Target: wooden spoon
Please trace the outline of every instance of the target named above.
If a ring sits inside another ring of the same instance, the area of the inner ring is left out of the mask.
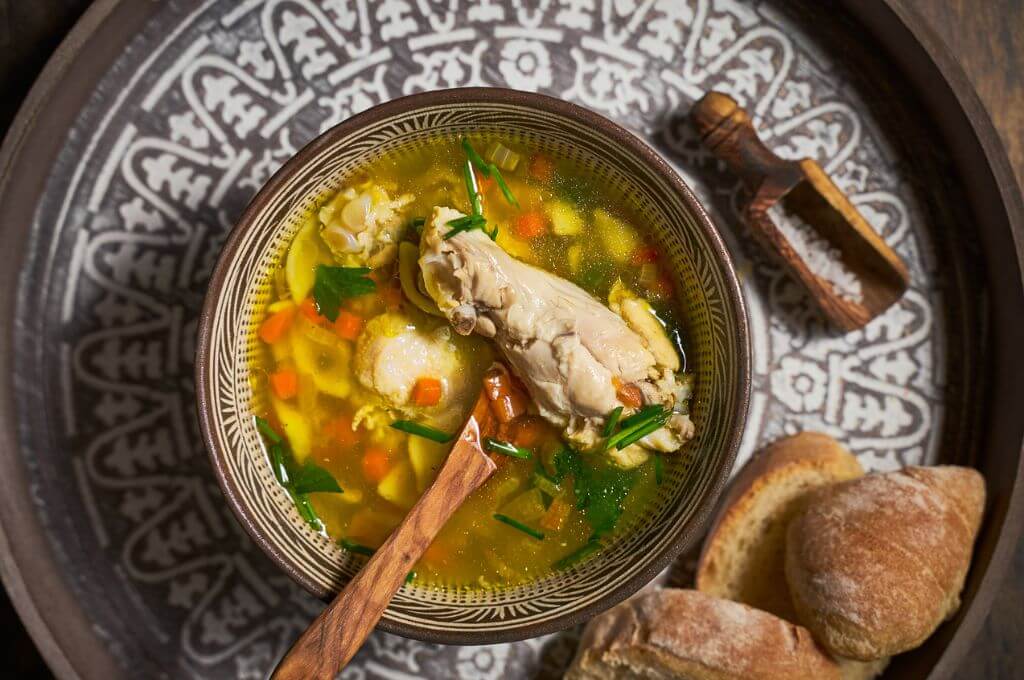
[[[816,162],[810,159],[786,161],[771,152],[760,140],[746,112],[729,95],[710,91],[694,105],[690,115],[705,144],[742,180],[751,197],[744,211],[745,219],[755,234],[778,255],[791,273],[808,291],[831,322],[844,331],[860,328],[899,299],[908,288],[908,273],[904,263],[873,229]],[[810,227],[837,252],[844,268],[860,282],[860,291],[846,289],[842,295],[833,282],[814,272],[774,222],[768,210],[780,203],[782,208]]]
[[[272,677],[276,680],[330,680],[355,655],[384,612],[393,596],[405,581],[406,576],[429,546],[444,524],[469,495],[486,481],[496,469],[496,465],[481,447],[482,438],[493,433],[494,422],[489,400],[481,393],[468,420],[435,480],[383,545],[298,639],[278,665]]]

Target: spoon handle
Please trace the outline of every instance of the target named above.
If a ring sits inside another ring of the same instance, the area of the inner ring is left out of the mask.
[[[402,585],[409,572],[428,547],[441,528],[461,503],[493,473],[495,465],[475,442],[461,437],[453,448],[436,480],[409,512],[404,520],[337,597],[298,639],[279,664],[272,677],[276,680],[330,680],[353,657],[385,611],[392,597]]]
[[[770,193],[775,201],[804,179],[798,163],[782,159],[765,146],[759,137],[746,111],[731,97],[722,93],[713,91],[707,93],[692,106],[690,116],[705,145],[719,158],[725,162],[731,172],[741,178],[748,191],[753,195],[761,193],[762,188],[768,185],[773,189]]]

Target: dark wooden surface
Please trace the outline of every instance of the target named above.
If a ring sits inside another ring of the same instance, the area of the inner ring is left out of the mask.
[[[971,79],[989,111],[1008,150],[1019,184],[1024,178],[1024,0],[902,0],[922,14],[949,45]],[[0,0],[0,130],[6,130],[19,104],[44,63],[90,0]],[[963,678],[1010,679],[1024,676],[1024,542],[1017,549],[1014,564],[989,617],[959,675]],[[0,657],[4,662],[4,676],[30,679],[50,676],[2,591],[0,590]]]
[[[1024,0],[904,0],[922,14],[956,55],[989,112],[1007,150],[1019,184],[1024,186]],[[1024,678],[1024,541],[1018,546],[1013,564],[990,614],[969,655],[962,664],[960,678]]]

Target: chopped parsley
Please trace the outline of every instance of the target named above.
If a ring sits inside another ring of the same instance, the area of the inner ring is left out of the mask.
[[[363,267],[343,267],[323,265],[318,265],[316,269],[313,296],[318,312],[332,322],[336,320],[339,313],[341,301],[345,299],[368,294],[376,291],[376,284],[368,275],[371,269]]]

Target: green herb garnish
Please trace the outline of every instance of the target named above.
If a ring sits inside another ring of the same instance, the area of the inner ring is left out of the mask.
[[[473,215],[482,216],[483,212],[482,196],[481,196],[471,160],[467,159],[463,167],[463,174],[472,210]]]
[[[499,453],[520,459],[531,459],[532,453],[528,450],[507,442],[495,439],[487,436],[484,440],[484,450],[492,452]]]
[[[485,230],[486,221],[481,215],[471,215],[454,219],[447,222],[451,229],[443,236],[444,240],[448,240],[460,233],[477,229]]]
[[[555,498],[560,494],[562,489],[555,481],[539,470],[535,470],[532,479],[533,485],[551,498]]]
[[[504,523],[528,535],[537,540],[544,540],[545,536],[542,532],[536,530],[512,518],[502,514],[497,513],[493,515],[494,519]]]
[[[623,406],[618,406],[609,415],[602,433],[602,436],[609,437],[615,429],[616,425],[617,425],[623,411]]]
[[[342,547],[351,552],[367,556],[373,556],[376,552],[374,549],[358,543],[343,538],[338,541]]]
[[[583,512],[596,538],[613,530],[624,511],[624,500],[635,483],[637,476],[637,470],[623,470],[612,465],[583,465],[574,477],[574,490],[577,501],[577,508]]]
[[[390,426],[395,429],[405,432],[409,434],[422,437],[440,443],[446,443],[450,441],[454,438],[453,434],[446,433],[437,429],[411,421],[405,420],[395,420]]]
[[[597,537],[613,529],[624,511],[624,499],[637,480],[637,470],[623,470],[610,464],[599,464],[584,458],[581,454],[570,447],[565,447],[553,456],[554,480],[560,484],[570,474],[573,478],[573,490],[576,500],[576,508],[581,511]]]
[[[275,477],[280,485],[284,486],[288,486],[290,480],[288,472],[288,467],[285,461],[285,452],[284,447],[281,443],[271,444],[268,448],[268,452]]]
[[[301,517],[315,530],[319,532],[324,531],[324,525],[309,500],[308,493],[344,493],[335,478],[326,470],[311,461],[299,466],[288,444],[280,434],[275,431],[265,419],[257,416],[255,419],[257,428],[263,439],[274,475],[278,482],[288,493]]]
[[[664,471],[664,465],[663,460],[660,454],[656,453],[654,455],[654,471],[656,484],[661,485],[663,481]]]
[[[500,172],[496,167],[492,165],[495,180],[499,188],[503,194],[507,202],[517,208],[520,207],[518,203]]]
[[[602,544],[597,540],[592,538],[580,548],[552,564],[553,570],[563,570],[576,564],[600,549]]]
[[[555,454],[552,463],[554,470],[554,480],[559,483],[568,475],[578,473],[582,468],[582,459],[578,452],[570,447],[565,447]]]
[[[412,582],[417,578],[417,571],[411,571],[406,575],[405,581],[406,585]]]
[[[643,421],[648,420],[653,416],[663,413],[664,407],[655,404],[644,406],[635,413],[628,417],[622,420],[620,424],[622,429],[626,429]]]
[[[519,204],[512,194],[499,169],[495,164],[486,162],[476,151],[469,142],[467,138],[463,138],[461,142],[463,148],[469,160],[484,177],[493,177],[503,194],[506,200],[512,205],[518,208]]]
[[[295,492],[300,494],[317,493],[343,493],[342,489],[334,477],[325,469],[308,461],[305,465],[291,471],[290,478],[292,487]]]
[[[255,420],[257,428],[261,435],[271,444],[279,444],[283,441],[281,436],[272,428],[267,420],[261,417],[257,416]]]
[[[294,492],[290,487],[284,487],[291,497],[296,508],[303,520],[312,528],[316,531],[320,532],[324,531],[324,524],[312,506],[307,495]]]
[[[366,275],[372,270],[364,267],[340,267],[324,265],[317,265],[313,293],[318,312],[332,322],[336,320],[339,312],[341,300],[376,292],[376,283]]]
[[[607,439],[606,448],[614,447],[621,450],[664,426],[671,412],[659,405],[645,406],[637,413],[622,421],[618,432]]]

